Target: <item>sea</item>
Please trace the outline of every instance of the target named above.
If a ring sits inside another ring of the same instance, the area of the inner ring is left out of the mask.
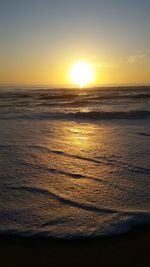
[[[56,88],[40,86],[0,86],[0,235],[19,236],[27,237],[38,236],[51,238],[64,239],[96,238],[113,236],[128,232],[133,226],[138,225],[150,224],[150,86],[118,86],[85,88],[81,89],[75,88]]]

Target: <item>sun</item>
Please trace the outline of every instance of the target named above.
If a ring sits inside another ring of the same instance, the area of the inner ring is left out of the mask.
[[[73,65],[70,70],[69,76],[70,80],[73,84],[76,84],[80,86],[80,88],[82,88],[86,85],[92,83],[94,80],[94,69],[91,63],[80,61],[74,64]]]

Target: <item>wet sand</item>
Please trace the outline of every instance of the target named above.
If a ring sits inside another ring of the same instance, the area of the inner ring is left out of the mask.
[[[54,240],[46,238],[30,238],[8,237],[0,237],[0,266],[4,267],[7,266],[11,267],[15,266],[19,267],[36,266],[80,266],[109,266],[113,267],[134,266],[139,267],[137,266],[145,267],[150,266],[150,226],[143,226],[141,227],[136,227],[126,234],[121,235],[116,237],[103,238],[94,240],[73,240],[69,241],[59,240]]]

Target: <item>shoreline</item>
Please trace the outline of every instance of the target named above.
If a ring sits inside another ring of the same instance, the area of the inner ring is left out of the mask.
[[[112,266],[117,267],[130,266],[143,267],[149,266],[150,246],[150,225],[146,225],[142,226],[135,226],[127,233],[116,236],[103,238],[91,239],[67,240],[61,240],[38,237],[26,237],[0,236],[0,262],[2,267],[7,267],[41,266],[45,267],[50,266]]]

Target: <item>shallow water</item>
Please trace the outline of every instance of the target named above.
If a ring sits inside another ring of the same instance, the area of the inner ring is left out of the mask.
[[[119,88],[82,90],[29,88],[14,88],[1,88],[0,95],[0,226],[1,234],[37,235],[61,238],[72,238],[91,237],[115,235],[129,230],[132,225],[137,224],[150,223],[150,110],[150,88]]]

